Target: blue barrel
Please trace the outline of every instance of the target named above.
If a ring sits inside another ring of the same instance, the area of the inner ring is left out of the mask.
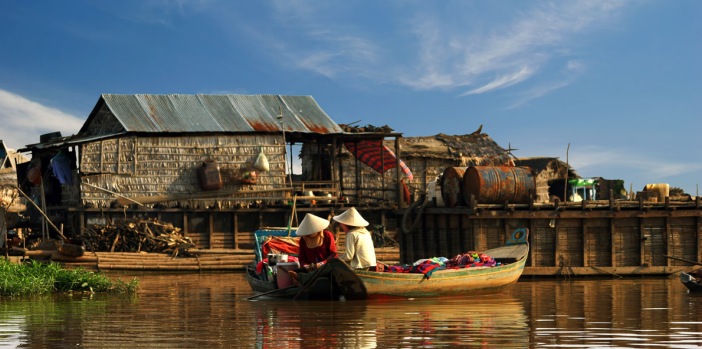
[[[463,179],[463,195],[466,203],[470,203],[472,195],[478,204],[503,204],[506,202],[514,204],[527,204],[531,202],[535,196],[535,180],[531,169],[527,167],[501,166],[471,166],[465,171]]]

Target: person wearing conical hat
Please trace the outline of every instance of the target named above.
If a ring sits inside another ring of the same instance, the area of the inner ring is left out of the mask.
[[[352,207],[340,215],[332,217],[338,223],[341,228],[346,234],[345,252],[339,258],[347,263],[354,269],[373,269],[376,265],[376,259],[372,236],[370,232],[365,227],[369,225],[369,222],[365,220],[355,208]]]
[[[330,231],[326,230],[330,223],[328,220],[309,213],[303,219],[296,231],[296,235],[300,237],[298,258],[301,267],[310,270],[315,269],[325,263],[328,259],[338,257],[338,252],[334,236]]]

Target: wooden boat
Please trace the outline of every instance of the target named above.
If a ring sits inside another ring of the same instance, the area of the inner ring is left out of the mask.
[[[301,278],[300,285],[291,285],[279,288],[275,280],[264,280],[258,277],[254,270],[247,268],[246,278],[253,291],[258,294],[248,299],[256,298],[263,296],[277,298],[296,299],[319,300],[358,300],[367,298],[367,293],[363,283],[347,264],[337,258],[330,260],[322,267],[312,272],[299,274]]]
[[[68,240],[59,243],[57,247],[58,252],[66,256],[71,257],[82,257],[85,253],[85,247],[82,243]]]
[[[246,267],[246,278],[251,288],[256,294],[248,299],[263,297],[294,299],[323,300],[336,300],[343,299],[350,300],[367,299],[367,293],[363,283],[347,264],[337,258],[331,259],[322,267],[312,272],[306,273],[299,273],[300,279],[300,285],[290,284],[283,284],[277,274],[285,271],[275,266],[269,269],[270,273],[263,269],[259,274],[256,269],[257,264],[268,260],[263,258],[262,248],[265,240],[274,237],[290,236],[290,232],[283,230],[260,230],[254,233],[255,239],[255,260]],[[264,264],[263,268],[267,269],[270,267]]]
[[[680,275],[680,279],[683,285],[686,286],[691,293],[702,293],[702,283],[696,278],[692,275],[681,271]]]
[[[253,290],[259,294],[281,298],[297,298],[302,295],[308,299],[322,298],[327,299],[335,299],[342,295],[347,299],[400,297],[424,297],[475,294],[473,293],[498,290],[516,282],[523,272],[529,250],[527,239],[529,230],[521,227],[512,233],[506,245],[483,252],[493,258],[500,265],[487,267],[483,266],[455,269],[436,270],[428,279],[423,273],[401,273],[352,270],[341,260],[333,259],[322,268],[315,285],[302,280],[302,284],[307,286],[306,290],[295,287],[277,288],[275,280],[267,280],[262,277],[263,273],[256,273],[255,264],[262,260],[261,246],[266,236],[281,236],[281,231],[259,231],[255,232],[257,261],[247,267],[246,277]],[[338,290],[330,293],[329,289]]]
[[[495,291],[517,282],[524,269],[529,250],[527,239],[529,230],[525,228],[519,228],[512,233],[506,245],[482,252],[496,260],[500,265],[489,267],[473,267],[457,269],[447,269],[434,271],[429,278],[420,273],[402,273],[356,270],[355,272],[363,282],[370,298],[403,297],[429,297],[473,294],[477,292]]]

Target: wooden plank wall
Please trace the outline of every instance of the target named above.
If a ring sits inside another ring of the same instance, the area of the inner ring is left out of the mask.
[[[693,216],[611,217],[604,215],[583,215],[584,218],[555,218],[551,227],[551,218],[493,218],[491,214],[482,212],[477,215],[446,213],[447,210],[429,210],[423,214],[420,228],[408,233],[401,233],[401,263],[411,263],[419,259],[441,256],[449,258],[471,250],[479,251],[502,245],[507,235],[516,228],[525,227],[530,228],[530,255],[526,267],[539,269],[540,273],[580,274],[653,273],[675,273],[673,266],[689,266],[689,263],[666,258],[666,255],[699,262],[701,243],[700,217]],[[647,271],[648,266],[656,268]]]

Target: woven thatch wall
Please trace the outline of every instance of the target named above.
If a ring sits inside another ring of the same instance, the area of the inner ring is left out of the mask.
[[[80,154],[80,188],[82,204],[91,207],[107,207],[113,205],[117,196],[85,184],[87,183],[129,197],[174,195],[203,193],[196,170],[207,160],[215,160],[219,166],[224,185],[218,192],[241,190],[268,189],[284,187],[285,181],[284,143],[282,135],[186,135],[170,137],[160,136],[141,137],[133,136],[99,141],[83,144]],[[181,207],[204,208],[214,207],[231,208],[251,201],[225,197],[204,199],[194,199],[162,202],[169,207]],[[242,171],[250,170],[262,149],[267,158],[271,170],[267,172],[256,171],[258,177],[256,185],[242,184],[240,180]],[[274,196],[282,196],[282,193],[267,193],[266,199]],[[251,194],[246,197],[261,197],[261,194]]]
[[[536,187],[536,197],[535,202],[540,203],[549,202],[551,198],[549,192],[550,187],[549,182],[553,180],[563,179],[567,176],[574,178],[578,174],[573,171],[567,171],[567,165],[556,158],[542,157],[531,157],[529,158],[525,158],[515,159],[515,165],[520,166],[529,167],[532,171],[534,175]]]
[[[375,204],[388,201],[391,202],[397,202],[397,195],[396,168],[391,169],[381,174],[362,162],[358,161],[343,147],[342,154],[337,158],[341,165],[341,171],[343,175],[341,187],[343,196],[348,198],[357,199],[360,195],[360,203]],[[358,183],[361,185],[357,185],[356,171],[358,171]]]

